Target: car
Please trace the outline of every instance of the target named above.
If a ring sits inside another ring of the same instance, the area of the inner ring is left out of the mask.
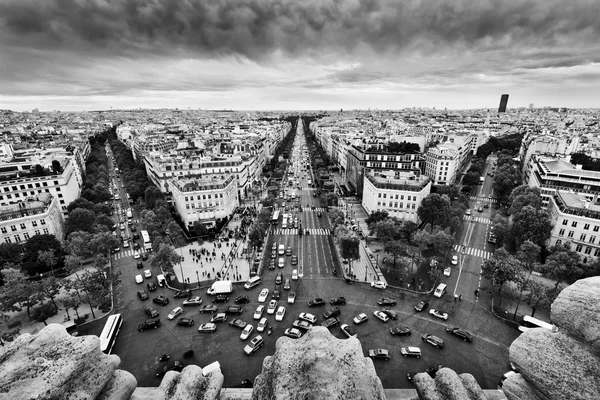
[[[177,317],[183,313],[183,309],[181,307],[177,307],[171,311],[168,315],[167,318],[170,320],[172,320]]]
[[[231,305],[226,308],[224,312],[227,314],[234,314],[238,315],[242,313],[243,312],[243,308],[241,306],[237,305]]]
[[[327,328],[330,328],[334,326],[339,325],[340,322],[338,318],[334,317],[327,319],[320,325]]]
[[[257,320],[261,319],[264,312],[265,305],[258,305],[253,316],[254,319]]]
[[[292,324],[293,327],[301,329],[307,330],[313,327],[313,324],[310,323],[304,320],[295,320]]]
[[[332,298],[330,302],[331,305],[344,305],[346,304],[346,300],[345,297],[335,297],[337,298]]]
[[[421,312],[427,308],[429,304],[428,301],[421,301],[414,307],[417,312]]]
[[[466,210],[466,215],[471,215],[471,210],[469,209]]]
[[[140,300],[147,300],[149,297],[146,291],[142,289],[137,292],[137,295]]]
[[[160,327],[161,323],[159,319],[153,320],[154,319],[150,319],[145,321],[138,326],[138,331],[142,332],[143,331],[150,329],[155,329],[159,327]]]
[[[382,321],[386,323],[389,321],[389,317],[386,314],[379,310],[375,310],[373,313],[374,316]]]
[[[268,324],[267,318],[266,317],[262,317],[257,326],[257,331],[259,332],[263,332],[267,326]]]
[[[137,262],[136,267],[137,265],[137,269],[143,269],[144,267],[143,263],[141,262]]]
[[[286,250],[286,256],[291,256],[292,254],[292,248],[288,246]]]
[[[222,294],[215,296],[212,301],[215,303],[224,303],[228,301],[229,299],[230,298],[226,295]]]
[[[179,290],[174,294],[174,298],[190,298],[192,295],[192,291],[189,289],[185,289],[187,290]]]
[[[150,306],[146,306],[144,310],[146,314],[150,316],[152,318],[158,317],[159,315],[159,313],[154,307]]]
[[[295,328],[289,328],[284,331],[284,335],[289,337],[293,339],[297,339],[301,337],[303,335],[301,331]]]
[[[283,257],[280,257],[278,261],[278,268],[284,268],[285,264],[284,259]]]
[[[387,288],[387,284],[385,282],[381,281],[372,281],[371,283],[371,287],[377,288],[380,289],[385,289]]]
[[[135,251],[133,256],[135,260],[136,259],[139,259],[140,257],[140,253],[137,251]]]
[[[152,277],[152,273],[151,270],[148,269],[144,271],[144,277],[146,278],[150,278]]]
[[[455,327],[446,327],[446,331],[451,334],[456,336],[466,342],[472,342],[473,338],[472,334],[462,329]]]
[[[377,300],[377,304],[381,306],[393,306],[397,303],[395,299],[391,298],[382,298]]]
[[[362,314],[357,315],[353,320],[355,324],[361,324],[367,321],[368,320],[368,316],[364,313],[360,313]]]
[[[287,300],[288,304],[293,304],[295,303],[296,293],[294,292],[289,292]]]
[[[198,296],[194,297],[192,297],[185,300],[184,299],[183,306],[198,306],[202,304],[202,299]]]
[[[291,288],[291,283],[290,279],[286,279],[284,280],[283,289],[286,290],[290,290]]]
[[[280,299],[281,293],[279,289],[279,286],[276,286],[273,291],[272,294],[272,299],[276,300]]]
[[[286,311],[285,307],[281,306],[279,306],[276,312],[275,316],[275,320],[278,321],[282,321],[284,317]]]
[[[292,272],[292,280],[298,280],[298,270],[296,269],[295,268]]]
[[[278,273],[276,276],[275,280],[275,284],[279,285],[280,284],[282,283],[283,278],[281,273]]]
[[[250,341],[250,343],[244,347],[244,353],[248,355],[251,355],[259,349],[264,345],[264,341],[262,337],[263,336],[258,335]]]
[[[353,337],[357,337],[357,334],[354,332],[352,327],[351,327],[347,324],[342,324],[340,327],[341,330],[348,338]]]
[[[240,334],[240,339],[242,340],[246,340],[250,336],[254,329],[253,325],[247,324]]]
[[[270,260],[269,267],[270,270],[274,270],[276,266],[275,267],[275,262],[274,260]]]
[[[436,317],[441,319],[446,320],[448,319],[448,313],[438,309],[430,309],[429,314]]]
[[[135,280],[137,284],[139,284],[143,283],[144,279],[142,275],[140,274],[139,274],[135,276]]]
[[[183,326],[188,327],[193,326],[195,322],[194,320],[190,318],[184,317],[185,318],[181,318],[177,321],[177,325],[179,326]]]
[[[159,367],[156,371],[156,376],[158,377],[162,376],[168,372],[171,371],[176,371],[181,372],[184,367],[184,364],[180,361],[172,361],[174,362],[170,362],[166,363],[164,366]]]
[[[370,358],[375,360],[380,359],[384,360],[389,361],[390,357],[388,350],[384,349],[369,349],[368,354]]]
[[[312,308],[313,307],[326,305],[323,299],[321,298],[316,298],[312,300],[311,299],[308,303],[308,306]]]
[[[274,314],[277,307],[278,301],[273,299],[273,300],[270,301],[268,306],[267,309],[267,314]]]
[[[147,286],[148,290],[152,292],[157,290],[157,287],[155,283],[154,282],[150,282],[146,284],[148,285]]]
[[[234,318],[234,319],[228,322],[228,325],[241,329],[243,329],[246,327],[247,323],[244,321],[238,318]]]
[[[421,351],[419,347],[412,347],[408,346],[410,347],[401,347],[400,352],[404,357],[408,357],[409,356],[419,358],[421,357]]]
[[[201,307],[200,306],[199,312],[202,313],[215,313],[217,310],[217,306],[213,305],[205,305]]]
[[[316,316],[310,313],[307,313],[303,312],[299,314],[299,319],[306,321],[312,324],[316,323],[317,319]]]
[[[204,323],[199,325],[198,331],[202,333],[214,333],[216,330],[216,324],[212,323]]]
[[[324,319],[328,319],[329,318],[339,316],[341,313],[341,311],[337,306],[326,311],[323,315]]]
[[[265,302],[268,297],[269,293],[269,289],[265,288],[260,292],[258,299],[258,302],[262,303]]]
[[[136,232],[137,233],[133,233],[133,239],[139,239],[139,237],[140,237],[138,233]]]
[[[434,335],[430,334],[426,334],[422,335],[422,340],[427,343],[428,343],[437,348],[440,349],[444,348],[444,341],[440,338]]]
[[[291,265],[297,265],[298,259],[298,258],[295,254],[293,257],[292,255],[291,261]]]
[[[395,310],[387,309],[389,308],[385,308],[381,310],[381,311],[386,314],[389,318],[393,320],[397,320],[399,315]]]
[[[451,274],[451,267],[448,266],[448,267],[444,269],[443,273],[444,275],[449,277]]]
[[[160,296],[154,298],[153,301],[153,303],[159,304],[163,306],[169,304],[169,299],[166,297],[162,295],[158,295]]]
[[[212,323],[222,322],[226,322],[227,320],[227,314],[223,312],[219,312],[212,317],[210,321]]]
[[[412,332],[411,332],[410,328],[407,327],[402,325],[397,325],[397,326],[390,328],[390,334],[393,336],[407,336],[411,335]]]
[[[142,260],[144,260],[144,261],[148,260],[148,257],[147,253],[143,253],[142,256]]]
[[[458,257],[457,255],[453,255],[452,257],[451,264],[453,265],[457,265],[458,263]]]
[[[273,259],[277,258],[277,252],[275,251],[271,253],[271,258]]]

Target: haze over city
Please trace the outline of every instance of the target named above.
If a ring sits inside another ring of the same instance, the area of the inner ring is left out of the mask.
[[[214,2],[123,0],[114,2],[63,0],[1,0],[0,13],[0,108],[16,110],[97,110],[115,108],[277,109],[282,110],[427,107],[450,108],[497,108],[500,93],[511,93],[509,107],[546,106],[578,108],[598,107],[597,94],[600,87],[599,2],[595,1],[385,1],[285,1],[231,0]]]

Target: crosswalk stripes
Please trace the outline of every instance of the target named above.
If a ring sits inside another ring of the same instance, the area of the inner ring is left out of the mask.
[[[490,224],[491,222],[492,221],[488,218],[472,216],[465,215],[464,214],[463,219],[468,220],[474,220],[474,221],[486,224]]]
[[[307,211],[307,212],[311,211],[324,212],[325,210],[325,208],[319,207],[317,207],[313,210],[308,207],[307,207],[303,209],[303,211]]]
[[[126,257],[133,256],[136,251],[136,250],[131,249],[133,248],[127,248],[127,249],[119,251],[119,252],[112,255],[115,260],[118,259]],[[138,250],[137,251],[140,255],[146,252],[142,249]]]
[[[286,229],[278,228],[280,229],[275,229],[274,234],[279,235],[298,235],[298,229]],[[308,229],[310,235],[328,235],[330,234],[330,230],[328,229],[312,228],[313,229]],[[306,234],[306,229],[303,229],[303,234]]]
[[[464,254],[466,254],[484,259],[485,260],[491,258],[492,254],[491,252],[484,250],[467,247],[464,252]],[[454,250],[457,252],[462,252],[462,246],[458,245],[454,245]]]
[[[469,196],[470,200],[475,200],[483,202],[494,203],[494,204],[498,203],[498,200],[496,199],[491,199],[487,197],[475,196]]]

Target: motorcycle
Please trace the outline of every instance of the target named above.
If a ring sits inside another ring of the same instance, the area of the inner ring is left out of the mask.
[[[170,356],[166,355],[168,354],[164,354],[160,356],[159,361],[165,361],[169,360]]]
[[[271,327],[269,327],[267,333],[269,335],[271,335],[273,331],[273,328]]]

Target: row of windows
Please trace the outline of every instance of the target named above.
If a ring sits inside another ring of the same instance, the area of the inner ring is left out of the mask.
[[[585,250],[583,245],[579,244],[578,244],[575,249],[576,252],[581,253],[588,255],[592,254],[592,250],[594,250],[593,256],[595,257],[599,257],[600,255],[600,248],[596,247],[596,248],[589,246],[585,246]],[[563,242],[561,240],[557,240],[555,245],[559,245]]]
[[[412,201],[417,201],[417,196],[407,195],[407,199],[405,200]],[[404,200],[404,195],[400,195],[396,194],[395,197],[396,200],[401,199],[399,200]],[[385,199],[387,195],[386,192],[385,194],[384,192],[382,197],[382,193],[378,193],[378,198],[383,198]],[[394,195],[392,194],[391,193],[389,199],[394,199]]]
[[[18,186],[13,186],[9,187],[7,186],[3,188],[4,192],[12,192],[20,190],[26,190],[27,188],[32,189],[35,187],[38,188],[42,187],[46,187],[48,186],[48,182],[44,181],[45,182],[38,182],[34,184],[30,183],[26,185],[22,184],[17,187]],[[59,186],[59,182],[58,181],[54,181],[54,186]]]
[[[14,236],[14,242],[19,244],[22,240],[19,234],[15,235]],[[28,240],[31,236],[27,233],[23,233],[23,236],[24,240]],[[5,243],[12,243],[12,239],[9,237],[5,237]],[[43,234],[49,234],[49,230],[46,228],[43,229]],[[42,233],[38,230],[35,230],[35,235],[39,235]]]
[[[12,199],[14,194],[14,198],[20,198],[21,196],[25,198],[31,196],[35,196],[36,192],[34,191],[30,191],[28,195],[27,192],[22,193],[6,194],[6,200],[11,199]],[[37,194],[42,193],[45,191],[46,193],[50,193],[50,189],[44,189],[44,191],[43,192],[40,188],[37,192]],[[0,195],[0,200],[4,200],[5,199],[4,195]],[[64,196],[60,193],[58,195],[59,198],[62,198]],[[59,193],[60,189],[58,186],[56,189]]]
[[[596,225],[593,227],[593,231],[595,232],[599,232],[600,230],[600,226]],[[585,223],[583,228],[584,230],[588,230],[590,229],[590,225],[589,223]],[[563,219],[562,224],[563,226],[567,226],[568,225],[568,221],[567,219]],[[573,221],[571,225],[572,227],[576,227],[578,226],[578,222],[577,221]]]
[[[201,199],[199,194],[197,197],[197,200],[201,200],[211,199],[212,194],[205,195],[207,194],[203,194]],[[219,195],[215,194],[215,199],[218,198],[223,198],[223,193],[222,193],[217,194]],[[189,200],[192,201],[194,200],[194,196],[189,196]],[[188,196],[187,196],[184,198],[187,203],[188,200]]]
[[[20,223],[20,229],[28,229],[26,223]],[[18,230],[16,225],[11,225],[10,228],[12,232],[14,232]],[[0,227],[0,231],[3,233],[7,233],[7,228],[5,227]],[[38,222],[34,220],[35,221],[31,221],[33,227],[37,227],[38,226]],[[44,219],[41,219],[40,222],[41,225],[45,225],[46,223]]]
[[[205,203],[196,203],[186,204],[186,209],[199,209],[217,207],[221,205],[226,205],[222,202],[215,202],[214,204],[211,202],[207,202],[209,203],[203,202]]]
[[[596,236],[592,235],[591,235],[589,239],[589,243],[594,244],[596,240]],[[580,236],[579,240],[582,241],[586,241],[587,237],[587,234],[583,233]],[[565,229],[560,229],[558,235],[560,236],[564,236],[565,232]],[[574,236],[574,231],[569,231],[568,236],[568,238],[573,238]]]
[[[393,208],[398,208],[403,209],[404,207],[404,203],[400,202],[401,203],[396,202],[392,203],[393,202],[390,202],[388,207]],[[416,203],[407,204],[406,207],[408,209],[416,209]],[[380,203],[382,202],[378,202],[377,204],[378,208],[379,206],[386,207],[386,202]]]

